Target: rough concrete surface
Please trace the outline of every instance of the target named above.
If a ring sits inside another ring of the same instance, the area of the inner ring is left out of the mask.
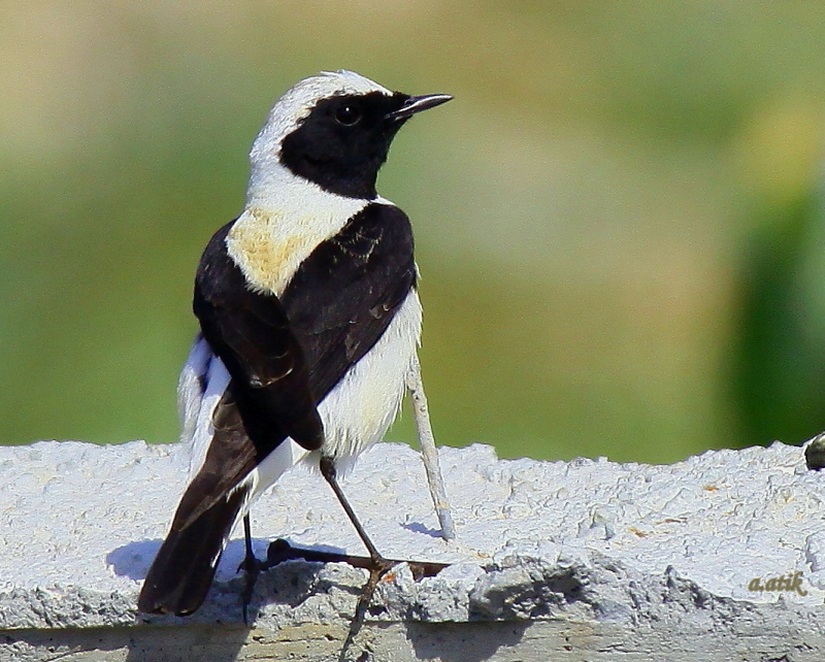
[[[807,470],[802,449],[777,443],[767,448],[714,451],[668,466],[611,463],[605,459],[564,462],[502,461],[486,446],[441,450],[441,461],[458,534],[455,542],[442,541],[418,452],[399,444],[379,444],[364,454],[342,485],[371,536],[385,556],[453,563],[436,577],[415,582],[407,566],[400,566],[379,585],[364,627],[351,650],[353,660],[825,660],[825,473]],[[139,586],[163,537],[186,479],[189,451],[179,444],[151,446],[138,442],[106,447],[76,442],[43,442],[24,447],[0,447],[0,660],[337,660],[366,574],[342,564],[286,563],[260,577],[252,605],[252,628],[242,626],[239,599],[242,583],[235,571],[244,553],[240,531],[228,546],[206,605],[188,619],[138,616],[134,606]],[[282,536],[294,544],[363,554],[358,538],[320,475],[297,466],[258,502],[252,512],[256,552],[263,558],[269,540]]]

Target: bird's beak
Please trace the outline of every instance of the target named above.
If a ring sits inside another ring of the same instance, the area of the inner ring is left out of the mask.
[[[400,108],[386,115],[386,119],[392,121],[399,121],[407,119],[416,113],[445,103],[453,98],[451,95],[443,94],[433,94],[429,95],[412,96],[408,98]]]

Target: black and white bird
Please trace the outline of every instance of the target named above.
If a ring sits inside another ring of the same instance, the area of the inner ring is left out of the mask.
[[[276,102],[252,147],[250,180],[244,213],[215,233],[203,253],[196,275],[193,309],[202,327],[180,378],[179,395],[184,439],[192,442],[191,480],[179,504],[170,529],[146,577],[138,600],[141,612],[189,615],[202,605],[233,527],[244,518],[249,553],[248,511],[252,503],[288,469],[300,461],[317,462],[374,557],[378,556],[337,485],[336,471],[383,435],[398,413],[408,373],[416,363],[423,311],[418,298],[411,226],[403,211],[376,193],[376,178],[398,129],[414,114],[452,99],[447,95],[412,96],[392,91],[354,72],[325,72],[300,81]]]

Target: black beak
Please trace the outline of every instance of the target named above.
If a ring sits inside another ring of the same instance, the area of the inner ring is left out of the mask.
[[[412,96],[407,98],[403,105],[399,109],[389,113],[385,117],[387,120],[396,121],[406,120],[414,114],[450,101],[454,97],[444,94],[430,94],[432,95]]]

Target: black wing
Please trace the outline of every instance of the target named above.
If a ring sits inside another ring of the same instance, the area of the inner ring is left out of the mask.
[[[309,450],[318,449],[323,441],[323,429],[309,385],[309,375],[301,347],[291,330],[289,320],[281,303],[274,294],[261,294],[250,290],[240,269],[227,253],[226,238],[230,224],[217,232],[209,243],[201,260],[196,279],[193,307],[207,341],[224,363],[232,378],[232,389],[249,435],[255,444],[259,462],[288,435]]]
[[[415,284],[416,272],[413,256],[413,239],[409,220],[402,210],[390,205],[370,204],[350,221],[336,236],[318,246],[297,271],[281,299],[294,334],[302,348],[309,372],[310,386],[317,403],[322,400],[352,365],[358,362],[376,343]]]

